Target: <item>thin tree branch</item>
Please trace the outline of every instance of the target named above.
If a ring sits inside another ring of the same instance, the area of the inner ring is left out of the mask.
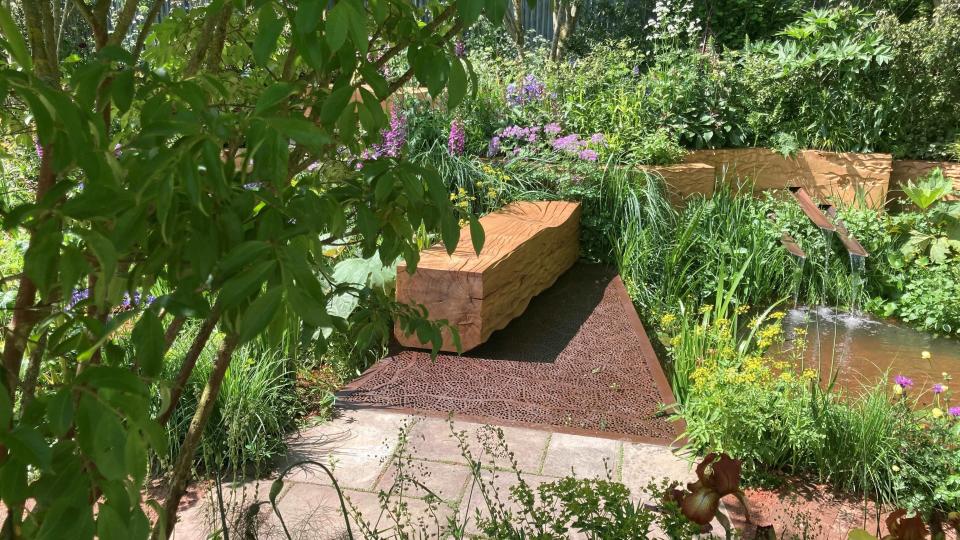
[[[117,18],[113,33],[109,37],[108,44],[119,45],[126,36],[136,13],[139,2],[138,0],[127,0],[123,6]]]
[[[164,504],[164,512],[161,517],[163,523],[158,522],[153,532],[152,539],[159,540],[170,537],[176,524],[178,506],[190,479],[195,454],[205,427],[213,411],[214,405],[226,372],[231,362],[232,355],[238,344],[238,335],[229,334],[221,346],[214,365],[199,401],[186,435],[180,448],[176,463],[172,471],[167,494]]]
[[[179,372],[171,389],[170,402],[166,410],[159,415],[157,420],[160,425],[165,425],[175,410],[184,389],[195,366],[220,318],[221,311],[219,305],[215,305],[201,326],[182,362]]]
[[[138,62],[141,55],[144,49],[146,39],[152,27],[159,15],[160,10],[164,0],[155,0],[149,11],[139,31],[136,42],[132,51],[132,55],[134,59],[134,65]]]

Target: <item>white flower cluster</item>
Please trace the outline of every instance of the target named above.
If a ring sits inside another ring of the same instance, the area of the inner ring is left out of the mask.
[[[649,20],[646,26],[648,32],[647,39],[651,41],[681,41],[685,39],[693,40],[697,38],[702,29],[699,18],[693,17],[693,0],[657,0],[653,10],[654,17]]]

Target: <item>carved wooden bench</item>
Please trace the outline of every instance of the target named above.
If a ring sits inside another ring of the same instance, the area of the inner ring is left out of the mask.
[[[485,233],[485,244],[479,256],[474,252],[468,226],[463,229],[456,250],[449,256],[442,245],[435,245],[422,252],[416,271],[411,276],[403,263],[398,267],[396,292],[398,301],[408,304],[421,304],[426,306],[430,320],[445,320],[458,329],[463,352],[469,350],[486,341],[494,331],[504,328],[509,322],[523,313],[532,298],[552,285],[578,259],[580,203],[560,201],[531,201],[514,203],[479,219]],[[398,326],[395,333],[400,344],[410,347],[430,347],[413,335],[405,336]],[[451,332],[444,330],[442,351],[456,351]]]

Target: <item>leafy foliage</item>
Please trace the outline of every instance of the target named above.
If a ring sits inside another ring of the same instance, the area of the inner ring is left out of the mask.
[[[468,93],[470,65],[452,54],[449,38],[483,14],[499,23],[504,9],[498,2],[468,1],[422,9],[402,0],[334,3],[220,2],[174,14],[158,24],[149,16],[128,35],[138,3],[130,0],[108,21],[108,11],[78,3],[94,36],[95,51],[60,63],[56,34],[47,34],[53,2],[28,2],[21,6],[27,33],[22,35],[4,6],[0,25],[9,57],[0,58],[0,93],[4,98],[3,131],[35,132],[38,163],[32,197],[4,201],[4,230],[27,238],[9,333],[5,334],[0,399],[0,496],[8,509],[3,530],[15,536],[136,538],[169,536],[208,421],[223,422],[225,447],[214,452],[239,467],[243,460],[236,449],[277,440],[287,423],[276,417],[245,425],[257,405],[281,411],[287,370],[277,361],[250,366],[233,360],[243,344],[284,345],[296,355],[322,354],[333,333],[347,332],[364,310],[335,311],[330,302],[342,295],[374,292],[378,284],[339,275],[327,249],[352,244],[362,258],[391,262],[402,256],[415,269],[419,247],[415,230],[439,235],[450,250],[457,243],[460,215],[453,213],[446,185],[435,170],[398,158],[358,159],[388,121],[380,103],[413,78],[453,109]],[[175,411],[193,415],[178,441],[164,504],[149,500],[161,516],[151,525],[141,504],[149,455],[168,456],[163,427]],[[423,310],[388,305],[403,327],[435,341],[439,325],[425,322]],[[199,325],[179,367],[172,367],[166,351],[180,333]],[[394,57],[406,65],[403,74],[388,81],[379,70]],[[122,299],[157,293],[155,300],[134,305]],[[266,446],[252,453],[265,459],[278,449]],[[211,339],[218,349],[199,362]],[[197,396],[195,410],[185,409],[191,396]],[[238,403],[239,394],[256,400]]]

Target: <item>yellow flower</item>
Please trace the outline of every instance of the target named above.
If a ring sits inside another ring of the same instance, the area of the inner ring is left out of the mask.
[[[670,326],[676,320],[676,316],[671,313],[667,313],[662,316],[660,321],[662,326]]]
[[[931,354],[929,351],[925,350],[921,352],[921,358],[924,360],[930,360],[931,358]]]
[[[940,408],[936,407],[932,409],[931,413],[934,419],[935,418],[939,418],[943,417],[943,412]]]
[[[811,380],[815,378],[816,378],[816,373],[817,372],[812,369],[807,369],[802,373],[802,377],[806,380]]]
[[[776,311],[772,313],[771,312],[770,317],[771,319],[778,320],[782,319],[785,315],[786,314],[782,311]]]
[[[790,382],[793,380],[793,376],[791,372],[785,371],[781,373],[779,378],[784,382]]]
[[[451,201],[455,201],[457,198],[457,194],[453,193],[450,194],[450,199]]]
[[[748,312],[750,308],[750,306],[745,304],[741,305],[736,308],[736,313],[739,314],[744,314]]]

